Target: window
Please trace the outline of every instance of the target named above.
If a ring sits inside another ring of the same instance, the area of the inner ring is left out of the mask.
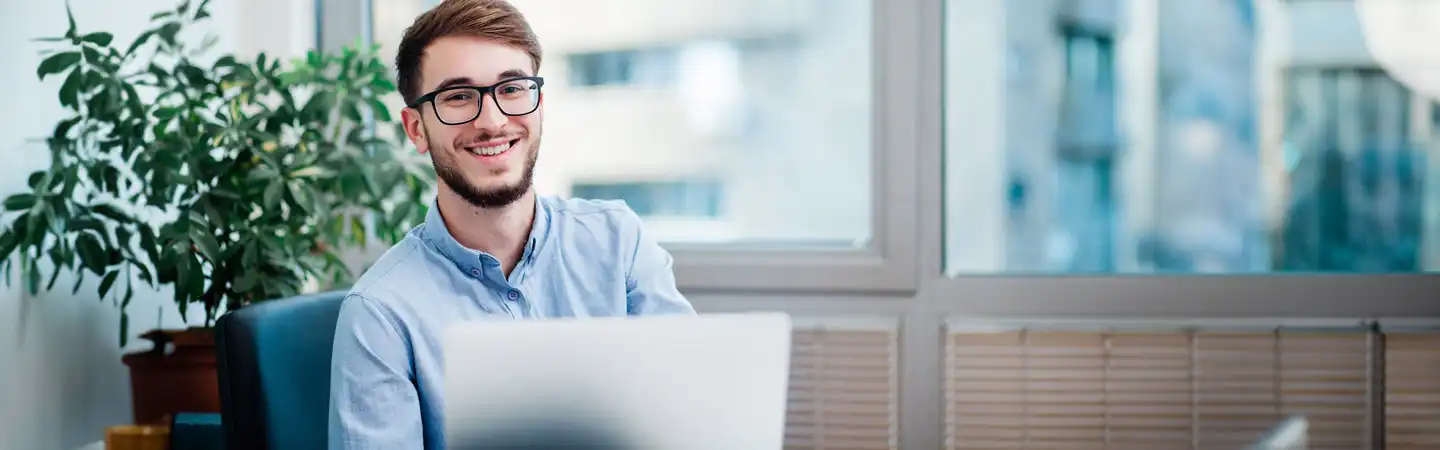
[[[1322,272],[1403,273],[1440,270],[1440,249],[1427,243],[1440,239],[1440,221],[1425,218],[1425,208],[1440,201],[1432,188],[1440,176],[1425,157],[1435,150],[1433,124],[1417,128],[1415,113],[1429,105],[1375,66],[1324,62],[1363,60],[1365,45],[1359,30],[1317,42],[1285,38],[1283,23],[1305,36],[1355,20],[1354,5],[1316,3],[1278,7],[1258,16],[1251,1],[1023,0],[992,7],[973,0],[949,0],[951,6],[991,10],[998,17],[949,15],[946,32],[980,26],[988,40],[956,43],[949,56],[946,165],[946,271],[954,276],[994,273],[1113,274]],[[1007,204],[1015,179],[1023,180],[1024,205]],[[1007,52],[993,55],[974,46],[1003,45]],[[984,75],[1006,73],[989,68],[1011,67],[1006,80]],[[996,145],[969,145],[980,134]],[[1356,55],[1333,54],[1358,48]]]
[[[577,183],[571,189],[571,195],[575,197],[595,199],[613,199],[624,200],[630,208],[643,218],[654,217],[721,218],[722,186],[716,182],[684,181],[670,182]]]
[[[544,147],[535,172],[536,190],[545,194],[624,198],[632,205],[676,258],[677,279],[690,289],[732,289],[738,279],[760,289],[831,289],[840,285],[866,289],[911,290],[917,288],[914,219],[918,202],[906,180],[913,182],[914,118],[921,98],[915,72],[901,64],[879,63],[878,54],[899,61],[915,60],[919,52],[900,35],[876,33],[876,26],[903,28],[906,17],[876,17],[873,1],[752,0],[511,0],[528,19],[545,49],[540,74],[546,78]],[[433,3],[426,0],[371,0],[375,40],[390,58],[405,27]],[[686,174],[707,174],[704,185],[654,183]]]
[[[585,87],[616,85],[637,85],[641,87],[668,87],[680,74],[679,62],[675,51],[667,48],[654,49],[590,52],[583,52],[566,55],[572,86]]]

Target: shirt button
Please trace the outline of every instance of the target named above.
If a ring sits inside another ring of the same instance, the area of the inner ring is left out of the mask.
[[[519,296],[519,292],[515,290],[510,290],[512,291],[509,291],[507,296],[509,300],[514,301],[518,300]]]
[[[473,276],[477,277],[481,276],[482,271],[478,268],[474,268],[470,269],[470,274]]]

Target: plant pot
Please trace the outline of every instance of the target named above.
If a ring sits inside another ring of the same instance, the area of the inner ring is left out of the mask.
[[[219,413],[220,404],[213,329],[195,327],[183,330],[154,330],[142,336],[156,344],[150,351],[127,354],[121,358],[130,371],[134,420],[136,424],[166,425],[177,413]]]

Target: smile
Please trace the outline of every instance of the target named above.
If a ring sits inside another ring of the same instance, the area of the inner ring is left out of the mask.
[[[467,151],[478,156],[497,156],[507,152],[518,142],[518,138],[513,140],[505,141],[494,143],[487,143],[476,146],[469,146],[463,148]]]

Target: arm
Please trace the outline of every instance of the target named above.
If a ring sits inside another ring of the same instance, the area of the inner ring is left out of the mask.
[[[627,309],[630,316],[674,314],[695,314],[692,305],[678,290],[673,272],[673,258],[645,229],[638,215],[627,209],[626,226],[634,237],[635,248],[632,263],[626,275]]]
[[[418,395],[410,375],[411,371],[408,344],[393,320],[374,303],[366,298],[352,294],[343,302],[338,320],[332,357],[329,429],[329,448],[333,450],[391,449],[421,449],[424,443]]]

